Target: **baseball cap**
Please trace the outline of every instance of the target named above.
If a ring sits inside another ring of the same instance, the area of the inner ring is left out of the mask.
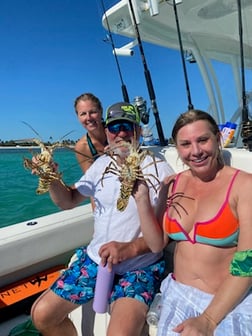
[[[106,112],[106,117],[105,124],[107,125],[112,122],[121,120],[124,121],[128,121],[138,125],[140,124],[140,117],[139,113],[135,107],[131,104],[124,102],[120,102],[114,104],[109,107],[108,108]]]

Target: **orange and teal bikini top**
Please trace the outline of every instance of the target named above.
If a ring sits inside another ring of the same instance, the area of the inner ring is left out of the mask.
[[[227,190],[226,197],[223,204],[217,214],[211,219],[207,221],[201,222],[196,222],[194,226],[194,233],[192,239],[177,220],[170,217],[168,213],[169,209],[169,205],[167,208],[164,215],[163,220],[163,225],[164,229],[167,233],[170,238],[176,241],[187,241],[193,244],[198,243],[222,247],[228,247],[237,246],[238,237],[239,233],[239,224],[238,219],[234,216],[232,212],[228,201],[232,186],[235,179],[240,170],[237,170],[233,176]],[[181,173],[176,176],[176,179],[172,190],[172,194],[174,194],[178,181],[178,180]]]

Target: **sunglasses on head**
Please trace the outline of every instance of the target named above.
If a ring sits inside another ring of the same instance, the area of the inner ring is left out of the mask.
[[[115,134],[119,133],[120,131],[129,132],[133,132],[134,130],[134,125],[131,123],[126,122],[122,123],[108,124],[107,127],[110,133]]]
[[[120,111],[110,110],[107,115],[107,119],[113,118],[126,117],[129,119],[132,119],[132,121],[136,121],[137,117],[135,111]]]

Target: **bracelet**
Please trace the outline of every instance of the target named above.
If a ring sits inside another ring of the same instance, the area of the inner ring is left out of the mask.
[[[207,320],[213,324],[215,328],[216,328],[218,324],[217,323],[210,315],[207,314],[209,313],[203,312],[202,314]]]

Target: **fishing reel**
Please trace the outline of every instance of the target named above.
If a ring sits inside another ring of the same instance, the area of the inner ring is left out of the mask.
[[[141,120],[144,125],[147,125],[149,122],[149,108],[147,111],[147,105],[146,100],[145,100],[141,97],[140,96],[136,96],[133,101],[133,104],[137,109],[139,113]]]
[[[252,120],[248,120],[244,122],[243,121],[241,128],[241,135],[244,146],[250,151],[252,151]]]

